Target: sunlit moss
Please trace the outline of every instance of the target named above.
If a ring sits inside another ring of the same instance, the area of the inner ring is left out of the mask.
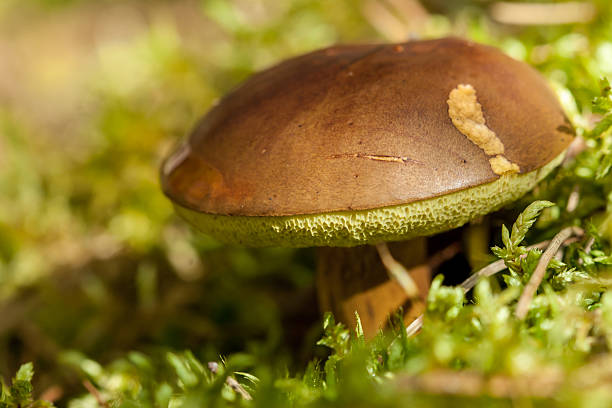
[[[56,384],[63,394],[57,406],[97,406],[99,396],[110,406],[353,406],[510,406],[514,405],[609,406],[612,402],[610,389],[612,302],[609,298],[612,227],[612,182],[608,166],[612,145],[609,128],[595,135],[593,125],[611,113],[600,90],[600,76],[610,74],[611,6],[608,0],[595,0],[599,14],[590,24],[554,26],[501,26],[488,19],[488,1],[423,1],[430,13],[414,32],[407,1],[347,0],[176,1],[2,0],[0,6],[0,373],[4,379],[0,407],[30,406],[39,395],[52,396]],[[438,278],[431,293],[423,330],[415,337],[406,337],[398,320],[394,331],[366,343],[348,329],[328,323],[321,346],[316,346],[318,324],[308,331],[316,315],[312,285],[313,255],[308,251],[232,248],[193,234],[173,214],[157,183],[158,161],[212,103],[250,73],[288,57],[336,42],[383,41],[398,33],[427,37],[455,34],[499,46],[536,67],[553,81],[578,133],[588,139],[585,150],[516,206],[521,209],[537,198],[556,203],[531,229],[524,243],[502,247],[499,252],[514,269],[478,286],[473,294],[442,285]],[[585,227],[588,237],[568,246],[549,269],[524,323],[514,318],[514,304],[541,253],[518,248],[548,239],[567,224]],[[442,392],[444,384],[485,384],[467,396]],[[255,399],[249,404],[226,384],[226,374],[236,379]],[[37,370],[31,394],[32,367],[18,368],[25,360],[34,360]],[[575,209],[568,209],[569,197],[575,192],[580,196]],[[207,361],[218,363],[217,375],[208,368]],[[531,402],[521,389],[541,396]],[[597,112],[591,102],[597,96],[602,109]]]

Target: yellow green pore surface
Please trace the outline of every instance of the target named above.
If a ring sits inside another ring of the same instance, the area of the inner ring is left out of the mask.
[[[223,242],[255,247],[270,246],[299,247],[322,246],[352,246],[402,240],[429,235],[456,228],[479,216],[489,213],[524,195],[562,161],[564,152],[542,168],[525,174],[504,174],[494,181],[467,189],[428,199],[399,205],[356,211],[341,211],[317,214],[310,214],[290,216],[235,216],[208,214],[194,211],[176,204],[177,213],[200,230]]]

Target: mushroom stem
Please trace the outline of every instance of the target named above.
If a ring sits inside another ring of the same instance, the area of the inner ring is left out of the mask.
[[[404,269],[404,273],[408,273],[415,284],[415,292],[419,296],[412,299],[395,279],[391,280],[375,246],[361,246],[350,248],[322,247],[318,249],[317,282],[317,289],[321,311],[331,311],[338,320],[353,328],[356,324],[355,311],[359,314],[365,336],[371,338],[386,325],[388,317],[402,306],[409,302],[406,308],[405,321],[411,321],[424,310],[424,297],[429,287],[431,269],[426,263],[426,238],[418,238],[407,241],[389,244],[389,256]]]

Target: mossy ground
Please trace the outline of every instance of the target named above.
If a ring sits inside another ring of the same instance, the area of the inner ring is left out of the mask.
[[[170,1],[6,0],[0,3],[0,374],[5,379],[0,406],[26,406],[39,398],[53,400],[57,406],[427,406],[609,406],[612,400],[609,388],[612,308],[610,297],[610,241],[612,237],[612,148],[609,86],[599,78],[612,74],[611,9],[607,1],[596,2],[598,13],[592,23],[555,26],[506,27],[491,20],[484,2],[425,2],[431,13],[415,21],[392,1]],[[425,37],[456,34],[499,46],[514,57],[527,61],[551,80],[586,149],[526,197],[491,218],[491,243],[500,248],[480,254],[484,263],[504,258],[510,268],[466,294],[435,280],[422,332],[408,338],[398,323],[394,332],[368,343],[327,319],[322,333],[313,286],[314,255],[310,249],[254,249],[226,246],[192,231],[174,212],[156,184],[161,159],[213,101],[250,73],[284,58],[337,42],[401,40],[415,30]],[[565,226],[580,226],[587,235],[567,246],[551,264],[524,322],[514,317],[515,303],[541,254],[522,247],[549,239]],[[525,216],[514,232],[502,233],[501,224],[512,225],[520,213],[534,200],[548,200],[556,204],[543,210],[525,236]]]

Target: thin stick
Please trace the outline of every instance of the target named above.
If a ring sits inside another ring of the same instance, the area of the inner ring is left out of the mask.
[[[584,248],[584,252],[588,254],[590,253],[593,245],[595,241],[595,238],[591,237],[587,242]]]
[[[49,387],[40,395],[40,399],[45,401],[54,402],[58,400],[64,395],[64,391],[63,388],[58,385],[53,385]]]
[[[579,185],[575,185],[570,194],[568,198],[566,208],[566,212],[572,212],[577,208],[580,198],[580,190]]]
[[[226,383],[230,386],[230,388],[239,394],[246,400],[252,400],[252,397],[236,379],[230,376],[229,375],[226,379]]]
[[[98,404],[102,407],[108,407],[107,403],[103,398],[98,389],[88,380],[85,380],[82,382],[84,386],[88,391],[96,400]]]
[[[497,273],[507,269],[504,260],[498,260],[484,267],[478,271],[473,274],[468,278],[460,284],[465,293],[474,288],[481,278],[493,276]],[[537,249],[541,249],[545,248],[549,245],[550,241],[544,241],[527,247],[527,250]]]
[[[536,374],[526,374],[515,377],[504,375],[485,375],[469,370],[456,371],[440,369],[435,370],[419,375],[398,375],[395,380],[398,387],[403,390],[411,390],[440,395],[480,396],[484,394],[495,397],[501,398],[532,397],[549,398],[558,394],[566,379],[562,371],[551,369],[544,369]]]
[[[243,399],[248,400],[252,400],[252,396],[246,390],[234,377],[228,376],[225,381],[228,386],[235,392],[241,395]],[[218,374],[219,368],[219,363],[212,361],[207,363],[207,367],[211,372],[214,375]]]
[[[395,260],[391,254],[386,243],[381,243],[376,245],[377,250],[381,260],[391,278],[395,280],[405,291],[409,298],[414,298],[418,296],[419,292],[415,282],[412,278],[410,274],[403,265]]]
[[[515,316],[522,321],[526,317],[531,301],[544,277],[547,267],[549,263],[566,239],[573,235],[582,235],[583,231],[576,227],[567,227],[562,230],[551,240],[550,244],[541,257],[529,281],[525,287],[518,302],[515,312]]]
[[[596,240],[592,237],[588,239],[588,240],[584,247],[584,252],[588,255],[591,251],[595,241]],[[583,265],[584,262],[582,258],[578,259],[578,265]]]
[[[570,1],[552,4],[543,2],[526,4],[522,3],[515,3],[507,1],[499,1],[492,5],[490,12],[493,19],[504,24],[521,25],[553,25],[573,23],[585,23],[590,21],[596,16],[597,11],[594,5],[587,2]]]
[[[414,320],[412,322],[409,326],[406,327],[406,333],[408,337],[410,337],[416,334],[421,328],[423,324],[424,315],[422,314],[421,314]]]
[[[484,267],[470,276],[459,285],[463,290],[466,293],[473,289],[480,280],[482,278],[492,276],[506,269],[507,268],[503,260],[498,260]],[[423,314],[415,319],[406,329],[407,334],[409,337],[416,334],[422,327],[424,318]],[[527,250],[546,248],[552,241],[543,241],[541,242],[527,247]],[[561,245],[566,246],[577,241],[573,236],[572,238],[566,238]],[[583,231],[576,227],[575,227],[578,233],[575,235],[581,235]]]
[[[462,245],[458,242],[454,242],[441,250],[435,253],[427,260],[427,264],[431,270],[435,270],[441,266],[445,262],[451,259],[459,253],[460,253],[462,249]]]
[[[461,283],[460,286],[463,290],[465,294],[472,289],[479,282],[481,278],[486,277],[492,276],[499,272],[500,272],[507,268],[503,260],[498,260],[484,267],[477,272],[473,274]]]

